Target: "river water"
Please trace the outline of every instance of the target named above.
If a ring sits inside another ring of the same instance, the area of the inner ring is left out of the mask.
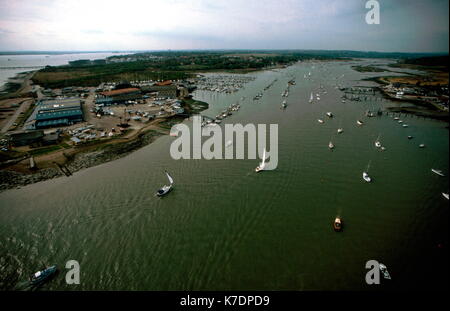
[[[322,290],[433,289],[446,282],[448,274],[448,201],[440,194],[449,190],[448,178],[431,173],[431,168],[441,169],[448,176],[449,134],[445,122],[402,116],[409,128],[403,128],[390,116],[366,118],[363,112],[393,104],[381,99],[380,95],[370,96],[366,100],[341,102],[342,92],[334,86],[374,85],[361,79],[375,74],[362,74],[351,69],[352,62],[306,63],[276,70],[252,73],[256,78],[237,93],[216,95],[203,91],[195,92],[195,98],[210,103],[210,108],[202,113],[211,117],[244,97],[240,111],[226,119],[227,123],[279,124],[279,160],[277,170],[255,174],[256,160],[172,160],[168,149],[175,137],[163,136],[151,144],[121,159],[77,172],[73,176],[55,179],[0,193],[0,255],[4,274],[18,275],[18,283],[43,265],[58,264],[63,274],[43,287],[50,290]],[[378,286],[365,284],[366,262],[373,259],[386,264],[393,280]],[[81,269],[81,285],[65,285],[65,263],[72,259],[79,261]],[[166,182],[165,168],[175,179],[175,190],[162,199],[154,197],[154,192]],[[280,110],[281,94],[292,77],[296,77],[296,86],[291,86],[287,110]],[[307,103],[311,92],[318,93],[320,84],[327,91],[318,103]],[[337,214],[344,219],[344,232],[334,233],[332,223]],[[274,79],[278,79],[258,103],[252,98]],[[371,183],[364,182],[361,175],[370,162]],[[386,151],[382,152],[373,147],[379,134]],[[334,152],[327,149],[330,139],[336,145]],[[331,110],[336,117],[329,119],[324,115]],[[355,124],[360,118],[366,123],[361,128]],[[344,127],[344,134],[336,134],[337,127]],[[324,118],[325,124],[318,124],[317,118]],[[383,61],[365,60],[369,64]],[[312,78],[303,79],[309,71]],[[426,144],[426,148],[418,148],[420,143]]]

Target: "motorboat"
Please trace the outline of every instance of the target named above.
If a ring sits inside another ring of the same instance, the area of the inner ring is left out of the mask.
[[[255,172],[259,172],[264,170],[265,166],[266,162],[265,164],[266,156],[266,151],[264,147],[263,153],[263,157],[260,164],[255,168]]]
[[[29,281],[31,285],[37,285],[42,283],[50,279],[57,271],[57,266],[55,265],[48,267],[40,271],[38,271],[30,276]]]
[[[363,122],[359,120],[357,120],[357,124],[358,126],[362,126],[363,124]]]
[[[406,138],[411,139],[413,138],[413,136],[409,136]]]
[[[445,177],[445,176],[441,170],[433,169],[431,169],[432,172],[440,176]]]
[[[386,279],[390,280],[391,278],[391,277],[388,271],[386,266],[384,264],[380,263],[379,264],[379,268],[382,273],[384,279]]]
[[[407,128],[408,126],[408,124],[403,124],[402,127]]]
[[[326,115],[330,118],[334,117],[333,116],[332,112],[327,112]]]
[[[442,194],[445,199],[449,200],[449,193],[445,193],[443,192]]]
[[[336,232],[338,232],[342,231],[343,226],[342,219],[340,217],[336,217],[333,224],[333,227]]]
[[[425,148],[425,144],[421,144],[420,143],[419,148]]]
[[[343,133],[343,128],[338,128],[337,132],[338,134]]]
[[[322,124],[324,123],[324,120],[322,119],[318,119],[318,122]]]
[[[160,197],[161,197],[167,194],[172,190],[173,184],[174,183],[173,178],[167,173],[169,172],[165,172],[168,178],[170,184],[169,185],[165,185],[156,192],[156,195]]]
[[[363,179],[367,182],[371,182],[371,178],[368,174],[367,172],[363,172]]]

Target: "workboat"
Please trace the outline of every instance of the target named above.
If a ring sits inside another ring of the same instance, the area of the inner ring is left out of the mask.
[[[172,177],[167,173],[169,172],[165,172],[167,176],[170,183],[169,185],[165,185],[156,192],[156,195],[160,197],[165,195],[171,191],[173,186],[173,182],[174,182]]]
[[[337,132],[338,134],[343,133],[343,129],[342,128],[338,128]]]
[[[384,280],[385,279],[386,279],[390,280],[391,278],[391,277],[388,271],[386,266],[384,264],[380,263],[379,266],[381,272],[382,272]]]
[[[445,199],[449,200],[449,193],[444,193],[443,191],[442,195],[443,195]]]
[[[433,169],[431,169],[432,172],[440,176],[445,177],[445,176],[442,172],[441,170]]]
[[[333,227],[336,232],[338,232],[342,231],[343,224],[341,219],[340,217],[336,217],[333,224]]]
[[[332,116],[334,115],[330,112],[327,112],[326,115],[330,118],[334,117]]]
[[[265,166],[266,155],[266,151],[264,147],[263,153],[263,157],[260,164],[255,168],[255,172],[259,172],[263,170],[264,170]]]
[[[363,122],[359,120],[357,120],[357,125],[361,126],[362,124],[363,126]]]
[[[319,124],[320,123],[324,123],[323,119],[318,119]]]
[[[39,271],[31,275],[29,279],[31,285],[36,285],[40,284],[44,282],[53,276],[57,271],[57,266],[55,265],[53,266],[47,267],[46,269]]]

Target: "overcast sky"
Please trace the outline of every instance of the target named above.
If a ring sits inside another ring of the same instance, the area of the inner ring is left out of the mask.
[[[48,0],[0,0],[0,50],[122,50],[197,49],[332,49],[411,52],[448,52],[449,40],[448,0],[379,0],[381,11],[381,23],[377,25],[366,25],[365,16],[368,11],[365,7],[366,0],[185,0]]]

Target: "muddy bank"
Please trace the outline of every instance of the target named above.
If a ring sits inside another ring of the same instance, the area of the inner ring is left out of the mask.
[[[154,141],[159,137],[168,133],[152,130],[140,134],[137,138],[127,142],[105,145],[101,145],[95,149],[84,153],[76,153],[75,155],[67,156],[67,161],[64,166],[72,173],[123,157],[132,152],[149,144]],[[54,168],[49,168],[41,169],[31,174],[22,173],[5,169],[0,171],[0,191],[15,188],[65,175],[55,163]]]

